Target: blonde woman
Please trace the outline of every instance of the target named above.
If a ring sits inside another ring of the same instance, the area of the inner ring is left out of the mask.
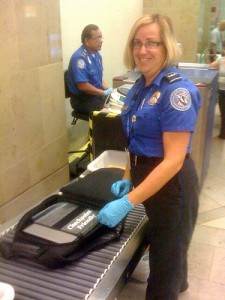
[[[150,275],[146,292],[146,300],[177,300],[180,293],[188,288],[187,275],[187,254],[197,215],[198,205],[198,180],[193,161],[190,155],[191,142],[196,123],[201,100],[196,86],[173,66],[178,60],[179,49],[175,38],[171,21],[168,17],[155,14],[137,19],[131,30],[125,51],[125,63],[129,70],[138,68],[142,75],[127,94],[121,116],[124,128],[129,141],[129,161],[122,181],[116,182],[112,185],[112,191],[119,199],[108,204],[99,212],[97,219],[102,223],[111,227],[115,226],[136,205],[143,203],[149,220],[148,232],[149,238]]]

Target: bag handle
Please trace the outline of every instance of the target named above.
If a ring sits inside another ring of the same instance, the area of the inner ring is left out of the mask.
[[[32,244],[17,242],[16,241],[12,242],[2,241],[0,244],[0,251],[5,258],[9,259],[13,257],[18,257],[35,258],[39,256],[41,252],[40,251],[41,248],[38,246],[32,245]]]
[[[38,257],[38,262],[41,264],[46,266],[51,269],[55,269],[60,267],[68,263],[69,263],[73,262],[79,259],[91,251],[97,250],[101,248],[110,242],[115,241],[120,238],[120,236],[122,233],[124,229],[124,222],[121,222],[121,227],[118,232],[118,230],[112,230],[114,231],[107,234],[107,233],[99,237],[91,243],[85,245],[82,250],[77,251],[74,253],[68,256],[64,256],[59,254],[55,252],[53,248],[50,247],[47,251],[43,252],[43,254]]]

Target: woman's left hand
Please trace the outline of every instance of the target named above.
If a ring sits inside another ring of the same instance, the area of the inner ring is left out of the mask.
[[[121,198],[117,200],[115,200],[109,203],[102,208],[99,213],[96,217],[99,222],[109,227],[114,227],[131,211],[134,207],[134,205],[128,200],[127,195],[126,195]]]

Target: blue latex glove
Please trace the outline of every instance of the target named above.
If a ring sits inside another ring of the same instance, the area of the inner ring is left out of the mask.
[[[125,180],[121,180],[116,182],[112,184],[111,188],[111,192],[116,196],[118,197],[122,197],[128,193],[128,191],[129,193],[132,187],[132,184],[130,180],[126,179]]]
[[[128,200],[127,195],[126,195],[121,198],[117,200],[115,200],[105,205],[100,211],[96,217],[99,222],[109,227],[115,227],[134,207],[134,205]]]
[[[112,93],[113,89],[111,88],[107,88],[109,89],[104,90],[104,95],[106,96]]]

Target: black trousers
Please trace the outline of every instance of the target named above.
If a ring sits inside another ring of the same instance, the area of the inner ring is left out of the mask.
[[[103,108],[106,97],[107,96],[96,96],[85,94],[86,95],[81,94],[83,95],[79,95],[71,97],[70,100],[72,108],[78,113],[88,115],[93,111],[98,111],[102,109]]]
[[[198,199],[199,193],[198,180],[193,160],[189,157],[185,159],[182,169],[159,191],[143,203],[145,207],[147,215],[149,219],[148,233],[149,241],[150,275],[148,279],[148,283],[146,293],[146,300],[177,300],[180,292],[187,283],[187,254],[196,221],[198,209]],[[136,166],[131,166],[131,175],[134,186],[137,186],[157,165],[160,161],[153,158],[152,161],[146,164],[139,164]]]
[[[220,133],[219,135],[220,137],[225,139],[225,91],[223,90],[219,90],[219,107],[221,116],[221,120]]]

